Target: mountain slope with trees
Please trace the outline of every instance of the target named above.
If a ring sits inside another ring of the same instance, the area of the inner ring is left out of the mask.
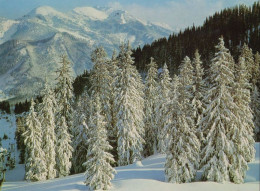
[[[224,38],[226,46],[237,61],[241,47],[245,42],[255,52],[260,50],[260,2],[255,2],[250,8],[244,5],[240,5],[232,8],[228,8],[214,14],[214,15],[207,18],[202,26],[195,26],[189,27],[178,33],[170,35],[168,38],[162,38],[157,40],[150,44],[146,44],[143,48],[139,47],[133,50],[133,56],[135,59],[135,64],[138,70],[142,72],[148,70],[147,66],[149,62],[150,57],[153,57],[160,68],[162,68],[163,64],[166,62],[172,75],[178,73],[178,68],[182,60],[186,56],[193,57],[195,50],[198,49],[201,55],[202,60],[206,69],[209,67],[209,61],[214,57],[214,47],[218,42],[218,38],[222,35]]]

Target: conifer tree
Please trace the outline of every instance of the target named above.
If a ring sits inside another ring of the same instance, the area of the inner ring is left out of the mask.
[[[247,74],[245,66],[244,58],[242,56],[239,60],[238,69],[238,73],[236,77],[235,90],[233,98],[235,103],[237,106],[233,112],[236,116],[235,124],[231,126],[230,132],[227,132],[233,147],[233,153],[230,157],[230,162],[231,164],[229,168],[230,176],[232,182],[238,183],[242,183],[244,180],[246,172],[248,168],[247,162],[253,161],[255,154],[253,132],[254,127],[253,118],[252,112],[250,108],[250,92],[248,88],[249,84],[246,75]]]
[[[71,166],[71,162],[72,154],[73,149],[71,145],[71,136],[68,132],[68,127],[64,116],[62,116],[60,122],[62,123],[57,124],[58,127],[56,137],[57,137],[56,152],[57,172],[58,177],[63,177],[69,175]]]
[[[180,76],[181,83],[182,81],[185,88],[189,94],[187,94],[187,96],[192,97],[193,90],[191,89],[194,87],[192,87],[194,79],[194,69],[191,62],[190,58],[187,55],[183,60],[179,68],[180,73],[179,78]],[[186,96],[185,98],[187,98]]]
[[[56,133],[57,142],[56,145],[56,161],[57,173],[58,177],[66,176],[70,173],[71,164],[70,160],[72,157],[72,137],[74,137],[75,131],[73,124],[73,118],[72,120],[73,112],[72,106],[74,100],[73,96],[72,85],[72,79],[70,75],[70,63],[66,56],[62,56],[62,65],[58,72],[58,79],[56,96],[57,100],[57,105],[56,128],[57,126]]]
[[[57,110],[58,115],[57,118],[57,123],[61,124],[62,122],[61,120],[63,116],[65,119],[66,124],[68,127],[69,133],[73,135],[73,121],[72,117],[73,115],[73,111],[72,107],[74,99],[73,93],[72,78],[70,72],[71,74],[70,62],[69,62],[67,57],[62,55],[61,60],[61,67],[57,70],[58,75],[56,89],[56,96],[58,109]]]
[[[175,128],[173,128],[171,141],[166,153],[166,160],[165,167],[166,181],[173,183],[179,183],[190,182],[195,179],[196,172],[198,165],[198,160],[199,146],[200,144],[195,134],[191,130],[187,121],[181,104],[177,102],[177,108],[183,111],[176,111],[176,122],[173,124],[176,124]]]
[[[169,71],[166,64],[164,64],[160,77],[157,90],[158,100],[158,104],[157,104],[155,113],[156,123],[158,129],[157,133],[157,137],[158,145],[157,145],[159,154],[160,153],[165,153],[167,149],[168,143],[169,145],[170,139],[169,124],[171,124],[171,117],[173,117],[169,115],[170,110],[172,110],[172,108],[170,108],[171,96],[171,79],[169,73]]]
[[[115,116],[113,102],[115,98],[114,91],[115,93],[114,81],[116,76],[117,68],[117,62],[116,53],[114,50],[111,61],[108,59],[105,51],[103,47],[98,47],[92,54],[92,62],[95,63],[92,73],[91,78],[92,85],[91,89],[92,93],[92,97],[99,96],[101,103],[102,115],[104,115],[106,123],[106,128],[108,132],[109,143],[113,146],[113,149],[109,151],[116,157],[117,153],[116,148],[117,150],[117,133],[115,125]]]
[[[32,98],[31,103],[30,110],[26,119],[27,130],[23,133],[24,138],[25,136],[24,142],[26,146],[26,162],[25,171],[26,169],[25,178],[26,180],[35,181],[37,181],[46,180],[47,172],[46,167],[46,163],[44,151],[42,149],[42,133],[41,124],[38,119],[37,113],[34,110],[35,104]]]
[[[216,47],[217,51],[214,58],[212,59],[212,63],[210,69],[210,80],[211,84],[208,90],[208,94],[205,98],[206,102],[209,103],[207,107],[204,112],[204,117],[201,122],[201,128],[203,132],[205,140],[204,145],[201,152],[201,162],[203,173],[202,177],[207,180],[221,182],[230,180],[229,175],[229,170],[230,162],[229,158],[233,151],[232,145],[229,139],[228,134],[231,128],[235,123],[237,119],[235,115],[232,111],[237,107],[233,100],[231,93],[232,91],[232,86],[234,83],[234,71],[231,70],[232,61],[232,57],[229,52],[227,48],[225,48],[223,38],[219,38],[219,43]]]
[[[77,110],[74,110],[74,115],[75,119],[74,121],[75,135],[74,133],[75,138],[73,140],[73,148],[72,167],[72,171],[75,173],[79,173],[84,171],[85,170],[82,165],[86,160],[87,150],[87,143],[88,137],[87,139],[88,130],[86,112],[86,107],[90,105],[86,103],[86,99],[89,101],[89,98],[86,98],[86,95],[84,96],[80,96],[78,101],[77,104]]]
[[[254,59],[252,51],[252,49],[247,46],[249,45],[244,44],[242,50],[241,55],[245,60],[246,69],[247,73],[247,78],[250,83],[252,83],[253,72],[254,68]]]
[[[260,115],[260,97],[258,88],[255,84],[255,86],[253,86],[253,90],[251,94],[251,98],[252,100],[250,106],[251,104],[251,108],[253,113],[253,120],[255,128],[255,137],[256,141],[259,141],[260,139],[260,117],[259,119]]]
[[[258,52],[255,54],[255,56],[254,63],[252,71],[252,82],[253,86],[257,85],[258,81],[259,83],[260,71],[260,56]]]
[[[120,49],[119,58],[119,71],[115,83],[116,90],[115,91],[115,101],[114,101],[116,116],[116,121],[117,135],[118,139],[117,143],[118,159],[119,157],[118,163],[120,166],[129,164],[133,163],[136,159],[140,159],[143,149],[144,139],[143,141],[144,133],[144,126],[143,119],[144,115],[143,110],[144,105],[143,94],[143,86],[140,74],[133,65],[133,61],[131,55],[131,50],[130,45],[121,45]]]
[[[108,67],[110,70],[109,66],[109,62],[107,58],[107,54],[104,49],[103,47],[97,47],[93,52],[91,56],[91,59],[94,64],[93,70],[92,71],[90,80],[92,85],[91,88],[91,96],[94,97],[99,97],[101,103],[102,115],[104,115],[106,123],[106,127],[110,136],[112,136],[113,128],[111,124],[112,117],[111,110],[111,94],[113,94],[111,87],[112,85],[112,77],[109,72]]]
[[[48,87],[47,83],[45,83],[45,87],[42,92],[43,92],[42,97],[43,95],[43,101],[40,107],[40,113],[39,111],[41,125],[42,127],[42,144],[43,150],[45,154],[46,164],[47,175],[47,179],[52,179],[56,177],[56,172],[55,167],[56,163],[55,158],[55,145],[56,141],[55,128],[55,112],[56,102],[53,91]]]
[[[205,103],[203,103],[203,99],[206,91],[205,81],[202,79],[204,74],[204,71],[202,67],[202,63],[200,59],[200,56],[198,50],[196,50],[195,55],[193,62],[194,68],[194,83],[193,88],[194,96],[192,100],[192,104],[194,112],[194,122],[196,127],[197,135],[200,140],[202,139],[201,131],[199,128],[199,123],[203,116],[203,111],[205,108]]]
[[[194,69],[191,63],[191,62],[190,58],[186,56],[183,61],[179,68],[180,72],[179,79],[181,84],[179,88],[180,94],[179,101],[182,105],[183,103],[184,111],[186,116],[188,121],[187,121],[190,127],[193,131],[197,130],[195,129],[194,118],[194,114],[195,112],[191,102],[194,98]]]
[[[259,69],[260,61],[260,56],[258,52],[255,55],[255,62],[253,70],[252,81],[253,89],[251,95],[251,108],[253,112],[253,119],[255,127],[255,139],[256,141],[260,141],[260,100],[258,88],[257,86],[259,82],[260,73]]]
[[[169,182],[176,183],[191,182],[195,177],[198,166],[199,151],[200,147],[200,143],[196,135],[192,113],[191,98],[191,90],[193,82],[193,73],[191,63],[189,58],[186,56],[180,68],[179,84],[177,79],[174,79],[175,85],[175,91],[179,89],[179,94],[177,99],[173,99],[173,114],[171,115],[173,118],[171,126],[171,134],[172,136],[171,141],[166,153],[166,159],[165,168],[166,180]]]
[[[118,66],[118,61],[116,52],[114,49],[113,54],[111,59],[108,63],[108,69],[109,73],[112,78],[111,89],[110,97],[111,115],[111,128],[112,126],[111,132],[108,133],[108,136],[110,144],[113,148],[111,151],[116,161],[117,159],[117,138],[116,119],[116,114],[114,100],[115,102],[115,93],[114,93],[117,87],[116,86],[115,79],[117,78],[119,69]]]
[[[87,145],[88,135],[87,137],[88,131],[88,126],[86,122],[86,119],[83,113],[82,116],[80,118],[82,124],[79,126],[78,127],[79,132],[77,135],[75,140],[77,141],[75,144],[73,159],[75,165],[74,169],[75,173],[79,173],[84,171],[84,169],[82,165],[86,160],[87,150]]]
[[[110,163],[115,162],[112,155],[108,151],[112,148],[107,140],[107,131],[105,127],[105,120],[101,113],[101,104],[99,100],[99,97],[95,97],[93,102],[93,112],[90,117],[89,127],[90,125],[88,144],[88,150],[86,159],[86,162],[82,165],[86,167],[85,177],[86,176],[85,184],[90,186],[90,190],[108,190],[111,186],[111,181],[114,177],[115,170],[111,167]]]
[[[155,111],[158,100],[157,98],[158,92],[157,85],[158,87],[158,83],[157,74],[158,76],[157,66],[152,57],[151,56],[151,61],[147,68],[149,68],[145,82],[145,105],[144,109],[145,121],[145,140],[146,144],[145,149],[144,151],[147,156],[149,156],[157,152],[157,137],[158,131],[156,121],[156,111]]]

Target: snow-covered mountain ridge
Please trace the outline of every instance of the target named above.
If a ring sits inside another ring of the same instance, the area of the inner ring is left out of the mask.
[[[118,49],[119,44],[128,40],[131,42],[132,47],[141,46],[161,37],[170,35],[171,31],[165,27],[139,20],[125,11],[108,8],[79,7],[65,13],[57,11],[51,7],[43,6],[35,9],[17,20],[11,20],[0,17],[0,89],[3,93],[2,97],[8,96],[22,98],[33,95],[42,86],[45,76],[49,77],[49,82],[54,83],[55,73],[60,63],[60,56],[64,54],[68,55],[70,61],[72,62],[73,74],[75,76],[82,73],[84,69],[91,69],[92,65],[90,58],[90,54],[96,46],[102,45],[110,56],[114,49]]]

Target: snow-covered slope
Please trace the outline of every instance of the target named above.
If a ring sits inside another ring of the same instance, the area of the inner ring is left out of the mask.
[[[20,22],[16,21],[3,18],[0,18],[0,44],[1,44],[6,41],[10,39],[13,34],[17,29],[17,24]]]
[[[202,182],[198,180],[192,183],[178,184],[173,184],[164,182],[164,171],[165,155],[158,154],[147,158],[134,164],[116,168],[117,173],[114,180],[112,181],[113,185],[112,190],[119,191],[169,191],[173,190],[184,191],[223,191],[259,191],[260,178],[259,175],[260,162],[259,157],[260,145],[258,142],[255,146],[257,151],[255,162],[249,164],[250,169],[248,170],[244,184],[238,184],[228,183]],[[23,176],[24,171],[21,166],[7,173],[7,181],[3,185],[3,190],[18,191],[19,190],[34,191],[37,187],[37,190],[59,191],[60,190],[87,190],[87,188],[84,184],[84,174],[79,174],[57,179],[33,183],[29,183],[24,181],[20,181]],[[197,172],[197,180],[200,176],[201,172]],[[18,181],[14,181],[13,175],[15,175]]]
[[[2,66],[0,73],[0,87],[2,87],[4,91],[12,95],[19,96],[17,95],[28,96],[33,95],[37,89],[42,87],[44,76],[48,77],[50,83],[54,84],[55,82],[57,69],[60,65],[60,55],[66,53],[70,55],[70,59],[73,64],[72,66],[73,70],[73,75],[81,73],[85,69],[89,69],[93,66],[89,63],[90,55],[89,43],[82,43],[82,40],[74,37],[67,33],[57,33],[46,39],[32,42],[24,41],[10,41],[4,44],[0,50],[0,55],[5,54],[5,50],[11,48],[9,51],[12,57],[4,57],[1,62]]]
[[[52,17],[53,16],[66,18],[65,14],[62,13],[57,11],[53,8],[48,6],[42,6],[37,8],[36,8],[31,11],[27,16],[35,17],[36,16],[48,16]]]
[[[31,11],[26,15],[16,20],[11,20],[0,18],[0,85],[1,89],[5,95],[23,97],[30,96],[40,88],[46,75],[54,80],[54,72],[57,68],[59,64],[59,57],[66,53],[73,64],[73,72],[74,76],[83,72],[83,70],[93,68],[90,59],[90,54],[93,49],[99,45],[103,45],[109,55],[123,42],[130,41],[133,47],[141,46],[163,36],[168,36],[172,31],[158,25],[151,24],[147,24],[131,15],[127,12],[122,10],[115,10],[108,8],[79,7],[66,13],[59,12],[51,7],[43,6],[35,9]],[[52,82],[52,80],[47,81]]]
[[[12,143],[16,144],[15,139],[15,132],[16,128],[15,119],[16,121],[15,115],[5,114],[3,114],[0,110],[0,138],[2,139],[1,143],[3,148],[8,149]],[[6,134],[8,138],[7,139],[3,139],[4,134],[5,136]]]
[[[235,191],[259,191],[260,181],[260,143],[255,143],[256,154],[255,161],[249,164],[249,169],[246,174],[245,183],[243,184],[222,183],[208,182],[203,182],[199,181],[201,174],[200,170],[197,174],[196,182],[181,184],[173,184],[165,182],[164,171],[165,155],[160,154],[154,155],[130,165],[116,168],[117,173],[114,180],[112,182],[113,186],[112,190],[121,191],[169,191],[175,190],[182,191]],[[87,188],[84,184],[84,174],[79,174],[61,178],[46,181],[31,183],[24,181],[24,164],[17,164],[15,169],[6,171],[6,181],[3,185],[2,190],[16,191],[27,190],[25,191],[45,190],[49,191],[72,190],[74,191],[79,190],[87,190]],[[3,141],[3,147],[7,148],[11,142],[15,142],[14,136],[15,134],[15,115],[0,115],[0,137],[3,137],[4,133],[8,135],[9,139]],[[16,149],[16,162],[19,163],[18,157],[19,153]]]
[[[83,15],[88,18],[94,20],[104,20],[109,16],[104,12],[91,7],[79,7],[72,10],[79,15]]]

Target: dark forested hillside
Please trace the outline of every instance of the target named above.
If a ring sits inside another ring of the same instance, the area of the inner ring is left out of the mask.
[[[177,34],[173,34],[168,37],[168,39],[164,38],[157,40],[150,45],[146,45],[142,48],[139,47],[133,51],[133,56],[135,59],[135,63],[139,71],[147,71],[146,67],[149,62],[150,57],[154,57],[160,68],[165,61],[170,69],[171,74],[177,73],[178,66],[180,65],[182,59],[186,56],[193,57],[195,50],[198,49],[204,62],[204,67],[208,68],[208,62],[213,55],[214,51],[214,45],[217,44],[218,39],[221,35],[224,37],[226,46],[231,52],[235,59],[237,59],[242,45],[246,42],[254,52],[260,51],[260,2],[255,2],[250,8],[244,5],[240,5],[232,8],[225,9],[220,12],[215,13],[214,15],[207,18],[202,26],[197,27],[193,26],[181,31]]]
[[[74,81],[73,82],[73,90],[76,97],[77,99],[84,91],[86,87],[87,90],[90,86],[90,83],[89,78],[90,74],[86,69],[83,74],[76,77]]]

